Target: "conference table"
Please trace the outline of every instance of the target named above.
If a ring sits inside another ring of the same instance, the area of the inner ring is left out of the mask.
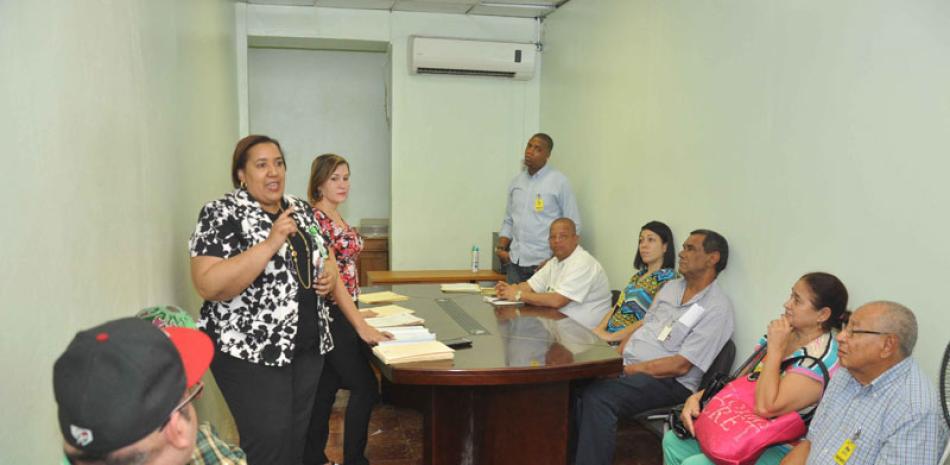
[[[383,377],[383,395],[387,402],[420,410],[423,415],[424,463],[436,465],[480,464],[566,464],[573,381],[619,374],[622,366],[620,354],[573,320],[551,318],[552,309],[496,307],[484,302],[480,294],[443,294],[437,284],[371,286],[363,291],[390,290],[411,298],[396,304],[413,310],[441,340],[465,337],[472,340],[472,347],[457,349],[452,360],[386,365],[372,356]]]

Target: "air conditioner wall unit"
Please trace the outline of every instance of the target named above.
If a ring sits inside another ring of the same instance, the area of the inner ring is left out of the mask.
[[[411,36],[409,47],[409,65],[411,74],[438,74],[488,76],[524,80],[531,80],[534,74],[537,51],[535,44],[525,43],[494,42],[471,40]]]

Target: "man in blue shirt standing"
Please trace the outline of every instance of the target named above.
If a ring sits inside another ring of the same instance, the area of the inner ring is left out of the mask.
[[[548,233],[552,222],[557,218],[566,217],[573,220],[579,234],[581,227],[580,216],[575,197],[566,177],[560,172],[546,165],[554,145],[552,138],[545,133],[537,133],[530,138],[525,149],[524,160],[525,170],[513,179],[508,189],[506,212],[499,234],[499,242],[495,252],[506,267],[508,283],[525,282],[552,253],[548,244]]]

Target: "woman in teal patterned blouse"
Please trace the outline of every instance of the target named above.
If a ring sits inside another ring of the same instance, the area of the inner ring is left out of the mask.
[[[612,309],[593,331],[603,339],[611,343],[618,343],[637,328],[645,313],[652,303],[654,296],[666,282],[677,277],[674,267],[674,246],[672,230],[665,224],[658,221],[651,221],[641,228],[638,247],[634,262],[636,271]]]

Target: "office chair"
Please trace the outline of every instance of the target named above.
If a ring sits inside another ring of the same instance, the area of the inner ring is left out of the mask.
[[[613,289],[615,290],[611,290],[611,310],[619,304],[622,304],[622,300],[623,296],[620,290]]]
[[[945,421],[950,428],[950,343],[948,343],[943,355],[939,374],[940,380],[940,385],[939,389],[940,399]],[[946,464],[947,460],[950,455],[950,444],[949,442],[939,463]]]
[[[729,375],[736,355],[736,346],[732,340],[728,340],[707,371],[703,375],[700,386],[702,387],[707,386],[712,379],[718,374]],[[649,410],[641,413],[635,416],[634,420],[643,427],[661,439],[667,429],[666,419],[671,409],[679,406],[677,404]]]

